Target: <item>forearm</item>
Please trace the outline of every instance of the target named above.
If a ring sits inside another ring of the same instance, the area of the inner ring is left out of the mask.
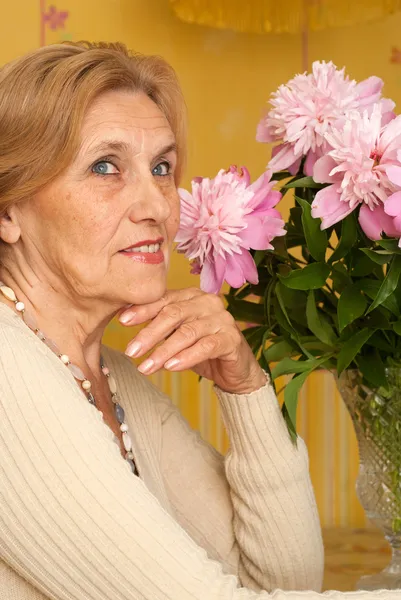
[[[323,569],[323,549],[319,521],[313,492],[309,476],[307,452],[303,441],[299,439],[296,447],[291,441],[272,388],[267,385],[258,391],[244,395],[227,394],[217,389],[223,416],[230,440],[230,450],[225,460],[226,475],[230,488],[234,512],[233,523],[236,539],[241,551],[239,574],[242,584],[248,586],[255,580],[262,589],[320,589]]]

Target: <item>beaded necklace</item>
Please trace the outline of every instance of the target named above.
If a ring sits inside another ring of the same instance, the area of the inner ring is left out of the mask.
[[[46,336],[38,327],[34,316],[26,312],[24,303],[18,300],[13,290],[0,281],[0,291],[5,298],[14,303],[17,312],[21,315],[24,322],[51,351],[58,356],[62,363],[67,367],[78,382],[85,393],[90,404],[97,408],[96,401],[92,391],[92,384],[85,376],[80,368],[72,363],[67,355],[62,353],[55,342]],[[132,441],[127,423],[125,421],[125,411],[119,403],[116,381],[101,357],[101,369],[103,374],[107,379],[116,418],[119,424],[123,443],[126,452],[125,458],[130,466],[133,473],[138,476],[139,474],[135,463],[132,445]],[[120,443],[116,435],[115,436],[118,444]],[[98,409],[102,417],[103,413]]]

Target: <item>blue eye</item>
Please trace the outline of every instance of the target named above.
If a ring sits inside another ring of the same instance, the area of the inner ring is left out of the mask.
[[[109,175],[118,173],[118,171],[114,164],[109,161],[103,160],[98,162],[93,165],[92,170],[95,174],[100,175]]]
[[[160,162],[157,166],[152,169],[152,174],[156,176],[165,176],[170,174],[170,164],[166,161]]]

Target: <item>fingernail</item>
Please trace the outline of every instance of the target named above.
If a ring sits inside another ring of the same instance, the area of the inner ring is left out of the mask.
[[[142,373],[145,373],[151,370],[151,369],[154,365],[154,361],[151,359],[146,359],[145,361],[138,366],[138,370]]]
[[[133,312],[129,311],[131,312],[126,312],[122,314],[119,318],[119,321],[124,324],[126,324],[132,320],[133,320],[136,314],[137,313]]]
[[[178,359],[174,358],[169,360],[164,364],[164,368],[167,369],[171,370],[175,368],[179,363],[180,362]]]
[[[126,350],[125,353],[126,354],[131,357],[135,357],[140,351],[142,347],[141,343],[137,341],[133,341],[128,345]]]

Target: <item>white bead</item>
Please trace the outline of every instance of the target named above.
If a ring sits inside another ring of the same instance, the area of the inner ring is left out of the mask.
[[[123,433],[122,435],[122,439],[125,450],[128,452],[132,450],[132,442],[130,437],[127,433]]]
[[[110,391],[113,394],[117,393],[117,387],[116,382],[113,376],[111,375],[110,374],[107,378],[108,383]]]
[[[133,453],[129,451],[128,453],[127,451],[125,458],[128,459],[132,460],[134,459],[134,455]]]
[[[7,286],[2,286],[0,289],[1,293],[9,300],[13,302],[16,302],[17,300],[16,296],[13,290]]]
[[[32,315],[25,312],[24,317],[23,317],[26,324],[30,329],[35,331],[37,328],[37,324],[36,320]]]
[[[21,312],[25,310],[25,306],[23,302],[20,301],[15,304],[16,311]]]
[[[53,340],[45,338],[44,342],[49,348],[49,349],[57,355],[60,355],[60,351],[57,345]]]
[[[77,366],[71,363],[68,366],[69,369],[75,378],[81,381],[85,380],[86,378],[84,374],[81,369]]]
[[[82,385],[82,387],[85,391],[89,391],[91,388],[91,382],[88,380],[84,380],[81,385]]]
[[[120,428],[121,432],[126,433],[124,432],[128,432],[128,425],[126,423],[122,423],[120,426]]]
[[[67,365],[70,361],[68,355],[63,354],[63,355],[60,356],[60,360],[65,364]]]

